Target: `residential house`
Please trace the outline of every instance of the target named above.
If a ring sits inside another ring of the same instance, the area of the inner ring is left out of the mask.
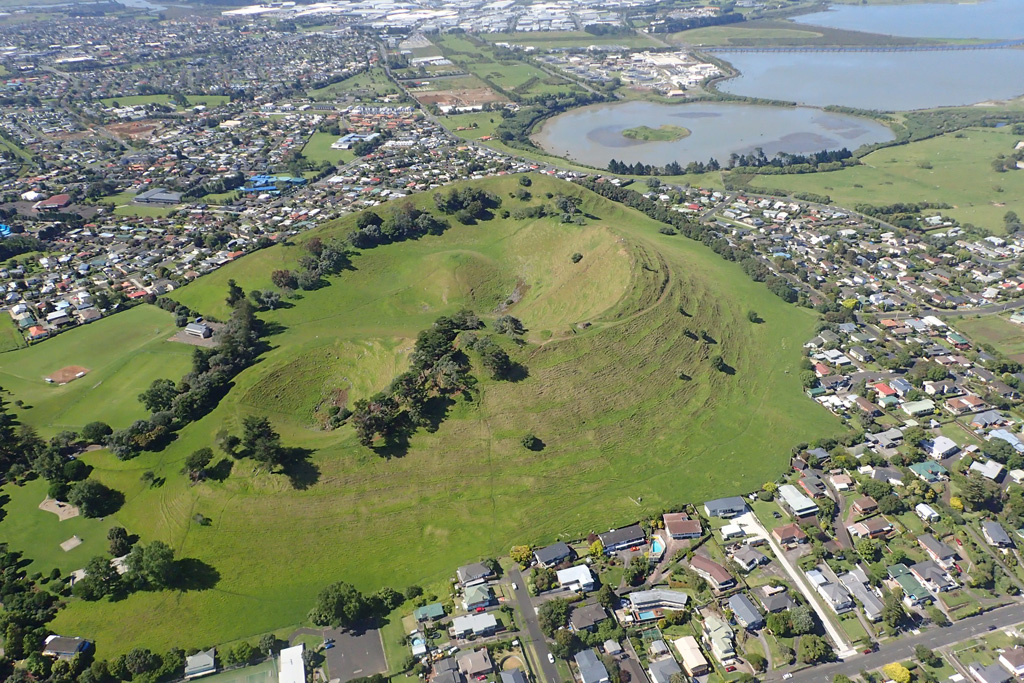
[[[599,623],[607,619],[608,617],[607,613],[602,605],[598,603],[593,603],[581,606],[574,607],[570,615],[570,626],[573,631],[593,631]]]
[[[663,610],[673,610],[677,611],[685,609],[689,599],[688,594],[682,591],[665,589],[653,589],[641,591],[634,591],[628,595],[632,612],[636,614],[643,612]]]
[[[856,523],[847,527],[850,534],[858,538],[879,538],[887,536],[893,529],[892,525],[884,516],[877,516]]]
[[[704,507],[707,517],[730,518],[744,514],[747,510],[746,500],[740,496],[732,496],[713,500],[705,502]]]
[[[686,636],[676,640],[672,643],[679,655],[684,670],[688,676],[692,677],[705,675],[711,671],[711,667],[702,652],[698,642],[693,636]]]
[[[983,666],[979,663],[972,663],[969,667],[969,671],[972,677],[979,683],[1009,683],[1012,679],[1009,673],[1002,668],[999,663],[993,663],[987,666]]]
[[[728,601],[728,606],[732,611],[737,623],[742,627],[749,630],[756,630],[764,627],[764,619],[752,601],[744,593],[739,593],[730,597]]]
[[[935,403],[927,398],[922,400],[906,402],[899,407],[905,414],[911,417],[917,417],[932,414],[935,410]]]
[[[462,603],[463,607],[466,611],[472,611],[492,605],[495,601],[493,593],[489,586],[477,584],[466,588],[464,592]]]
[[[956,454],[960,449],[958,445],[951,439],[945,436],[940,435],[933,440],[924,444],[929,452],[930,457],[936,460],[941,460]]]
[[[513,669],[500,672],[500,683],[529,683],[528,679],[521,669]]]
[[[963,415],[983,410],[987,408],[987,404],[976,396],[970,395],[948,399],[943,405],[946,410],[954,415]]]
[[[196,654],[186,657],[184,673],[185,680],[192,679],[215,673],[217,668],[216,663],[215,648],[210,648],[209,650],[197,652]]]
[[[812,498],[821,498],[826,496],[826,487],[824,483],[817,475],[807,473],[798,481],[798,485]]]
[[[971,472],[976,472],[983,477],[995,481],[999,481],[1002,477],[1004,469],[1003,465],[991,459],[984,463],[981,463],[976,461],[971,463],[969,470]]]
[[[669,513],[663,515],[663,519],[665,530],[673,539],[682,540],[699,538],[702,534],[701,524],[699,520],[692,519],[685,513]]]
[[[424,622],[442,619],[445,615],[445,611],[442,603],[433,603],[415,609],[413,613],[415,619],[419,622]]]
[[[1020,647],[1005,649],[999,656],[999,663],[1010,673],[1019,677],[1024,677],[1024,648]]]
[[[675,659],[670,656],[659,659],[650,661],[648,669],[652,683],[670,683],[671,678],[675,674],[681,673],[681,670]]]
[[[604,533],[598,534],[604,548],[604,552],[609,554],[635,546],[643,545],[646,539],[644,532],[639,525],[631,525],[633,526],[612,530]]]
[[[460,567],[457,569],[457,577],[460,584],[465,587],[481,584],[494,577],[494,573],[491,568],[481,563],[475,563]]]
[[[932,534],[926,534],[918,537],[918,542],[928,555],[944,569],[948,569],[954,565],[957,554],[951,547],[935,538]]]
[[[855,606],[848,591],[841,585],[830,582],[819,569],[813,569],[806,572],[806,576],[818,593],[833,610],[838,614],[852,610]]]
[[[560,586],[565,589],[577,592],[586,592],[594,590],[595,586],[595,580],[588,566],[584,565],[580,565],[557,571],[556,576]]]
[[[560,542],[538,549],[534,553],[534,558],[540,566],[551,568],[566,561],[572,560],[575,556],[575,554],[571,547],[562,542]]]
[[[896,378],[889,382],[889,385],[900,398],[905,398],[913,389],[913,385],[905,379],[901,378]]]
[[[998,522],[985,520],[981,523],[983,534],[988,544],[994,547],[1007,548],[1013,547],[1014,543],[1003,527]]]
[[[895,486],[903,486],[903,475],[898,470],[888,467],[877,467],[872,470],[871,479],[885,482]]]
[[[904,564],[897,564],[887,568],[890,579],[896,582],[902,591],[904,596],[903,600],[908,606],[912,607],[923,603],[932,599],[931,594],[910,571]]]
[[[609,683],[609,675],[605,666],[597,656],[593,649],[586,649],[576,654],[574,658],[577,665],[582,683]]]
[[[483,613],[476,613],[454,617],[452,621],[452,631],[455,638],[467,638],[471,636],[481,637],[491,635],[497,630],[497,621],[494,614],[485,612]]]
[[[934,593],[944,592],[955,589],[959,586],[949,575],[947,571],[931,560],[921,562],[917,563],[909,568],[910,571],[923,585]]]
[[[487,648],[481,648],[460,656],[457,661],[459,670],[465,675],[470,678],[485,675],[490,673],[495,669]],[[604,681],[599,683],[607,683],[607,679]]]
[[[733,553],[733,559],[745,572],[749,572],[758,566],[769,562],[769,558],[759,551],[749,546],[745,545]]]
[[[760,588],[760,592],[756,594],[766,612],[773,613],[791,609],[796,606],[795,602],[789,595],[786,589],[780,586],[764,586]]]
[[[867,434],[865,438],[878,449],[893,449],[898,447],[903,441],[904,436],[902,430],[894,427],[881,432]]]
[[[708,613],[704,615],[703,626],[704,640],[709,644],[711,652],[721,663],[735,658],[736,654],[734,642],[734,632],[725,621],[716,615]]]
[[[690,566],[696,573],[709,582],[714,589],[719,591],[733,587],[736,583],[735,579],[728,571],[725,567],[701,555],[694,555],[690,561]]]
[[[790,523],[778,527],[773,530],[772,534],[781,545],[802,544],[808,542],[808,535],[795,523]]]
[[[936,461],[926,461],[912,464],[909,468],[917,477],[930,484],[932,484],[944,481],[948,478],[948,470]]]
[[[865,515],[877,511],[878,505],[876,501],[869,496],[862,496],[854,501],[851,506],[853,511],[858,515]]]
[[[876,622],[881,618],[884,608],[884,603],[873,591],[868,584],[868,579],[863,569],[858,565],[853,571],[838,576],[839,581],[862,606],[864,615],[869,621]]]
[[[982,413],[975,414],[971,419],[970,427],[977,429],[986,429],[990,427],[1008,424],[1008,420],[996,410],[990,410]]]
[[[433,672],[432,683],[465,683],[465,679],[461,671],[459,671],[457,662],[452,657],[448,657],[435,662],[433,666]]]
[[[915,507],[915,512],[922,520],[928,522],[934,522],[940,520],[940,515],[931,506],[925,503],[918,503]]]
[[[819,509],[815,502],[791,484],[784,484],[778,488],[778,498],[785,508],[789,510],[793,516],[799,519],[809,517],[816,515]]]

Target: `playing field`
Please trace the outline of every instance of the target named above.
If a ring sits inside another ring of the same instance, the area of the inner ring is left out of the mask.
[[[983,344],[989,344],[998,352],[1019,362],[1024,362],[1024,327],[1011,322],[1006,317],[997,315],[990,315],[963,319],[955,322],[955,326],[971,339]]]
[[[48,481],[37,479],[22,486],[6,485],[0,490],[0,495],[9,496],[10,500],[2,507],[5,513],[0,522],[0,536],[13,550],[22,551],[27,558],[33,561],[28,567],[29,574],[39,570],[47,574],[54,568],[60,569],[63,575],[84,567],[90,558],[108,552],[107,531],[113,526],[117,525],[116,518],[90,519],[80,516],[62,521],[53,513],[37,508],[47,495]],[[82,540],[81,544],[66,553],[59,545],[76,535]]]
[[[544,543],[600,531],[680,503],[753,490],[785,470],[792,446],[840,430],[837,420],[803,396],[796,368],[817,316],[782,301],[698,243],[658,233],[656,222],[574,186],[537,175],[530,191],[543,202],[546,192],[580,195],[588,221],[582,228],[553,219],[488,221],[356,255],[353,269],[265,317],[283,330],[270,339],[273,349],[235,379],[232,391],[214,412],[183,430],[167,449],[123,463],[102,450],[86,456],[97,477],[127,496],[117,518],[146,541],[163,538],[183,557],[196,557],[218,570],[216,589],[178,594],[138,593],[120,602],[71,603],[52,626],[56,631],[88,634],[105,658],[138,645],[159,650],[224,642],[299,623],[324,584],[345,579],[364,589],[444,581],[458,565],[482,556],[504,554],[513,543]],[[313,417],[324,398],[342,392],[350,403],[384,387],[405,366],[415,335],[440,315],[468,305],[490,320],[513,293],[523,298],[508,310],[527,326],[526,345],[508,348],[529,375],[517,382],[495,381],[475,368],[479,383],[472,399],[457,398],[436,433],[417,432],[406,454],[387,460],[358,445],[351,427],[324,432]],[[249,414],[269,415],[287,444],[312,450],[309,468],[289,476],[255,471],[250,461],[237,461],[228,480],[191,485],[180,473],[182,459]],[[346,233],[356,218],[351,216],[295,239],[300,244],[261,250],[173,293],[177,298],[203,313],[225,316],[226,279],[233,278],[244,288],[267,287],[272,269],[294,266],[311,237]],[[482,181],[514,210],[515,176]],[[734,375],[712,370],[705,353],[721,353]],[[531,431],[547,445],[539,452],[524,450],[519,440]],[[167,481],[152,489],[138,479],[148,469]],[[706,332],[713,341],[706,347],[685,335],[686,330]],[[749,323],[749,309],[757,310],[764,324]],[[209,527],[193,523],[196,513],[211,519]],[[431,204],[428,193],[411,200]]]
[[[664,45],[657,38],[647,35],[597,36],[581,31],[545,31],[537,32],[487,33],[479,36],[490,43],[507,43],[535,47],[539,49],[548,49],[570,47],[588,47],[592,45],[603,46],[620,46],[638,48],[660,47]]]
[[[1024,216],[1024,170],[997,173],[991,166],[997,155],[1010,155],[1019,139],[1008,129],[967,129],[967,130],[901,146],[885,148],[862,158],[863,165],[833,172],[796,175],[754,177],[750,186],[829,195],[835,203],[851,207],[859,202],[881,205],[903,202],[924,202],[947,203],[955,207],[941,212],[963,222],[969,222],[998,234],[1005,232],[1003,217],[1010,209]]]
[[[314,163],[319,163],[323,161],[328,161],[333,164],[350,161],[356,157],[351,150],[332,149],[331,145],[340,137],[324,132],[314,132],[302,150],[303,155],[310,161]]]
[[[373,68],[363,73],[358,74],[347,79],[318,89],[310,90],[307,95],[318,101],[331,100],[345,95],[349,95],[361,100],[372,101],[379,97],[388,93],[398,93],[397,87],[390,81],[382,68]]]
[[[18,417],[34,426],[41,434],[48,436],[64,429],[79,429],[90,421],[100,419],[119,429],[147,415],[136,396],[156,378],[179,379],[190,366],[191,347],[165,341],[177,331],[172,315],[153,306],[143,305],[91,324],[79,327],[27,348],[0,354],[0,385],[25,403],[25,408],[17,411]],[[89,369],[88,375],[61,386],[45,382],[44,378],[68,366],[82,366]]]
[[[0,352],[12,350],[24,347],[25,343],[24,338],[11,318],[7,315],[0,315]]]

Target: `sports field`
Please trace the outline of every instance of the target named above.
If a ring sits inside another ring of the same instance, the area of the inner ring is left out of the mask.
[[[587,226],[563,225],[556,219],[496,219],[365,252],[353,258],[353,269],[265,317],[284,330],[270,338],[273,349],[235,378],[232,392],[212,414],[185,429],[167,449],[123,463],[102,450],[86,456],[94,475],[127,496],[117,519],[145,541],[164,539],[183,557],[195,557],[215,567],[221,578],[215,589],[178,594],[138,593],[121,602],[71,603],[52,628],[94,637],[104,658],[138,645],[159,651],[224,642],[299,623],[324,584],[347,579],[365,591],[442,581],[459,565],[489,554],[505,554],[513,543],[541,543],[601,531],[671,505],[755,489],[784,470],[793,444],[840,431],[837,420],[803,396],[795,369],[817,316],[789,305],[696,242],[657,233],[658,223],[573,185],[536,175],[530,191],[543,202],[546,192],[580,195]],[[526,345],[509,351],[529,372],[517,383],[493,381],[481,370],[474,400],[457,399],[436,433],[417,432],[405,456],[386,460],[359,446],[350,427],[324,432],[312,419],[317,403],[341,390],[350,402],[382,388],[404,367],[415,335],[440,315],[468,305],[490,320],[514,291],[523,297],[508,310],[527,326]],[[295,485],[284,475],[254,471],[249,461],[237,461],[228,480],[191,485],[180,473],[182,459],[249,414],[269,415],[287,445],[311,449],[310,466]],[[243,288],[267,287],[272,269],[296,265],[303,248],[297,245],[263,249],[173,293],[176,298],[205,313],[223,316],[226,280],[233,277]],[[712,370],[702,347],[683,332],[706,331],[735,375]],[[481,181],[514,209],[515,176]],[[298,237],[295,242],[347,233],[355,216]],[[525,451],[519,440],[529,430],[547,445],[541,452]],[[138,478],[147,469],[167,479],[161,488],[148,488]],[[197,512],[213,520],[208,527],[191,522]],[[748,322],[750,308],[761,314],[763,325]],[[430,205],[426,192],[411,201]]]
[[[862,159],[863,165],[833,172],[798,175],[758,176],[751,181],[751,187],[776,188],[796,192],[808,192],[830,196],[835,203],[851,207],[859,202],[881,205],[903,202],[924,202],[947,203],[955,207],[941,212],[963,222],[969,222],[998,234],[1005,232],[1003,216],[1010,209],[1024,216],[1024,170],[997,173],[991,166],[997,155],[1010,155],[1019,139],[1008,129],[966,129],[966,130],[900,146],[887,148],[871,153]]]
[[[33,426],[46,437],[64,429],[79,429],[92,420],[104,420],[117,429],[147,415],[136,396],[156,378],[179,379],[190,366],[191,347],[165,341],[177,331],[172,315],[153,306],[142,305],[109,318],[70,330],[31,347],[0,354],[0,385],[27,406],[17,411],[18,417]],[[43,378],[71,364],[90,368],[86,376],[62,386],[46,383]]]
[[[307,95],[318,101],[331,100],[346,95],[351,95],[357,99],[372,101],[388,93],[397,93],[398,89],[388,78],[383,68],[374,68],[344,80],[318,89],[310,90]]]
[[[567,47],[588,47],[592,45],[603,46],[620,46],[636,48],[660,47],[664,45],[657,38],[643,34],[615,36],[597,36],[581,31],[545,31],[535,32],[486,33],[479,36],[490,43],[507,43],[526,46],[531,46],[541,49],[549,49]]]
[[[989,344],[998,352],[1019,362],[1024,362],[1024,327],[1011,322],[1006,317],[999,315],[990,315],[963,319],[956,322],[955,326],[971,339],[983,344]]]
[[[9,496],[10,500],[3,506],[4,514],[0,523],[0,536],[13,550],[22,551],[25,557],[33,561],[28,567],[29,574],[39,570],[47,574],[54,568],[60,569],[63,575],[84,567],[91,557],[108,553],[107,531],[117,524],[115,518],[89,519],[79,516],[59,522],[57,515],[38,509],[39,504],[47,497],[48,481],[37,479],[22,486],[6,485],[0,489],[0,495]],[[69,551],[63,551],[60,544],[77,535],[83,543]]]
[[[344,150],[332,149],[331,145],[340,137],[324,132],[314,132],[302,150],[303,155],[311,162],[317,163],[328,161],[334,164],[350,161],[356,157],[351,150]]]
[[[0,352],[21,348],[25,346],[24,338],[11,318],[7,315],[0,315]]]

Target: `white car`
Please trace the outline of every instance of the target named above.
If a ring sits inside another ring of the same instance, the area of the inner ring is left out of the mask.
[[[555,661],[553,654],[549,653],[548,652],[548,657],[549,663],[552,663],[552,665]]]
[[[518,586],[516,582],[513,582],[511,585],[513,590],[518,590]]]
[[[783,680],[787,680],[792,678],[793,677],[792,673],[787,673],[782,676]]]

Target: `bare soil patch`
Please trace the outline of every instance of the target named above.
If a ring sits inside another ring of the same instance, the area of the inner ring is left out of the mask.
[[[61,548],[66,552],[67,552],[77,547],[82,544],[82,540],[77,535],[73,535],[71,538],[60,544]]]
[[[47,497],[38,505],[39,509],[45,511],[53,513],[57,515],[60,521],[64,521],[78,516],[80,512],[76,506]]]
[[[417,95],[417,99],[424,104],[435,104],[439,106],[476,106],[491,102],[506,101],[503,97],[489,88],[477,88],[475,89],[464,89],[433,91]]]
[[[148,139],[160,126],[159,122],[151,121],[135,121],[133,122],[109,124],[102,127],[116,136],[134,139]]]
[[[63,385],[81,377],[88,373],[89,369],[83,366],[71,365],[73,366],[67,366],[51,374],[46,378],[59,385]]]

